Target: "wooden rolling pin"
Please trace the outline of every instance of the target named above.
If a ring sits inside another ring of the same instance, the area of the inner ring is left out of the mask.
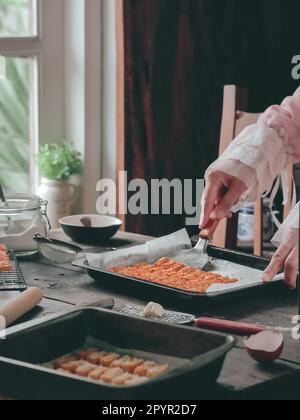
[[[40,288],[33,287],[22,293],[17,297],[13,299],[6,304],[0,308],[0,316],[4,317],[6,324],[6,328],[28,312],[34,308],[42,301],[43,297],[43,292]]]

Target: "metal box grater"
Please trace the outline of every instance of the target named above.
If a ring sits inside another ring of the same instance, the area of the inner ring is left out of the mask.
[[[181,324],[181,325],[194,323],[196,317],[193,315],[177,312],[170,311],[166,311],[162,317],[151,317],[150,319],[154,321],[158,321],[173,324]],[[112,309],[116,312],[123,315],[127,315],[141,317],[143,312],[145,308],[141,306],[135,305],[125,305],[123,306],[116,306]]]

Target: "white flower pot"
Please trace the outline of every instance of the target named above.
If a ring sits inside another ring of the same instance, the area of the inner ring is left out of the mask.
[[[42,178],[40,187],[37,192],[38,196],[44,200],[48,200],[48,205],[47,212],[52,228],[55,229],[60,227],[59,223],[59,219],[70,215],[72,206],[75,202],[77,197],[77,190],[76,186],[64,181],[59,181]]]

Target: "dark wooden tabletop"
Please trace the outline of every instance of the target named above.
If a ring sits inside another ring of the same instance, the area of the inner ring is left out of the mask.
[[[238,337],[237,344],[227,357],[216,388],[206,393],[202,389],[194,397],[199,399],[203,398],[248,399],[298,399],[300,395],[299,385],[300,379],[300,342],[293,339],[290,331],[285,331],[285,349],[280,360],[272,365],[268,366],[262,366],[250,359],[243,347],[242,339]],[[92,305],[104,299],[113,297],[117,304],[130,302],[144,305],[148,301],[128,295],[120,294],[103,289],[82,270],[71,265],[55,265],[40,259],[21,261],[21,266],[28,286],[37,286],[43,288],[45,298],[40,306],[24,317],[19,322],[26,321],[67,310],[77,306]],[[282,287],[281,292],[246,297],[237,301],[220,304],[206,310],[204,314],[199,310],[195,315],[204,315],[253,323],[259,323],[270,326],[279,326],[287,330],[292,327],[291,322],[292,317],[297,314],[297,294]],[[120,232],[110,244],[117,247],[130,246],[143,243],[151,238]],[[12,292],[0,294],[0,305],[7,301],[18,293]],[[63,238],[61,232],[56,232],[54,236]]]

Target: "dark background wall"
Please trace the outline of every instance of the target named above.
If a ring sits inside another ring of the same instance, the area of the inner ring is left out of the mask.
[[[130,178],[170,178],[190,179],[202,178],[207,167],[217,157],[221,117],[223,88],[224,84],[236,84],[250,88],[249,111],[260,112],[272,103],[278,103],[297,88],[299,84],[291,78],[291,58],[300,52],[300,0],[124,0],[125,72],[125,166]],[[126,221],[128,230],[155,235],[168,233],[184,226],[184,218],[180,216],[128,216]]]

